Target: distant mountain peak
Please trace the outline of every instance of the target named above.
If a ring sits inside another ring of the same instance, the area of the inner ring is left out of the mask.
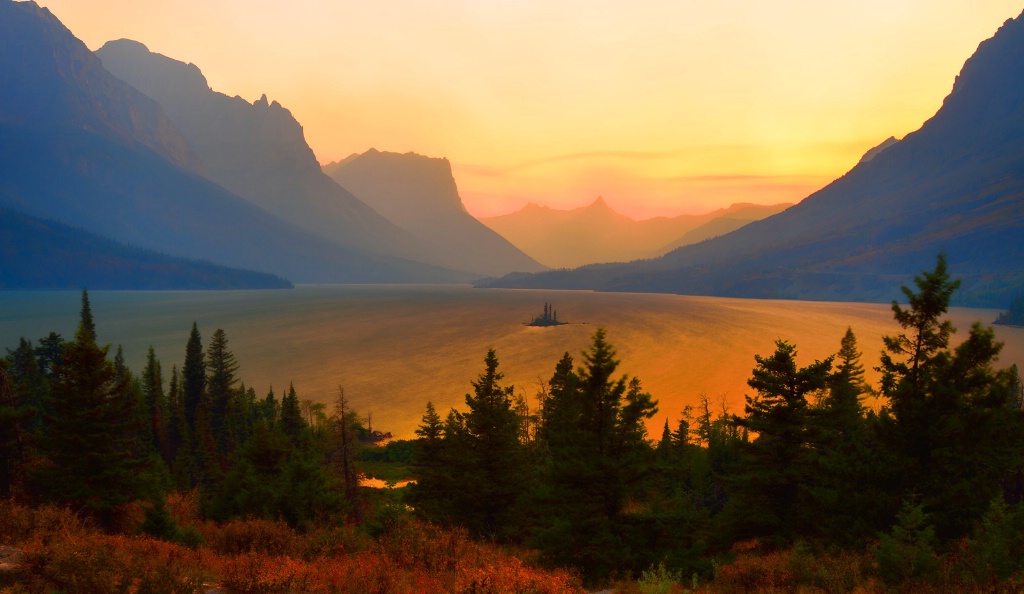
[[[900,141],[893,136],[891,136],[879,144],[866,151],[859,161],[859,163],[864,163],[869,162],[873,159],[880,153],[891,146]]]

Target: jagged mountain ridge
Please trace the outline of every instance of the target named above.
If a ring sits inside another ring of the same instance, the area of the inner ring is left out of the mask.
[[[41,8],[33,2],[8,2],[1,7],[0,38],[6,40],[0,59],[0,71],[5,74],[4,82],[8,89],[0,95],[0,122],[14,125],[40,127],[76,127],[131,145],[146,147],[183,169],[196,173],[202,170],[199,159],[156,102],[111,75],[97,58],[46,8]]]
[[[968,59],[939,111],[914,132],[784,212],[746,226],[727,235],[676,250],[657,260],[620,265],[587,267],[571,273],[550,273],[495,282],[494,286],[581,288],[605,290],[646,291],[748,297],[887,301],[900,296],[898,288],[921,270],[933,267],[937,252],[946,252],[952,273],[964,280],[959,302],[974,305],[1004,305],[1010,295],[1024,288],[1024,104],[1024,15],[1007,22]]]
[[[329,241],[363,250],[417,259],[426,258],[433,264],[442,264],[425,247],[325,175],[305,140],[302,128],[289,111],[277,102],[268,102],[265,95],[251,104],[238,96],[230,97],[211,89],[199,68],[150,51],[141,43],[123,39],[109,42],[95,52],[108,70],[160,104],[202,160],[210,179],[282,219],[308,230]]]
[[[682,215],[675,217],[658,217],[637,221],[614,210],[599,196],[591,205],[565,211],[531,203],[515,213],[481,219],[483,223],[496,231],[539,261],[556,268],[572,268],[599,262],[619,262],[660,256],[677,247],[729,232],[748,223],[774,214],[791,205],[785,204],[764,206],[749,204],[738,204],[701,215]]]
[[[427,157],[411,153],[401,154],[370,149],[365,153],[326,165],[322,169],[341,185],[398,226],[428,243],[448,266],[489,275],[500,275],[515,271],[533,272],[546,269],[498,234],[471,216],[465,209],[460,197],[448,159]]]
[[[124,243],[178,256],[267,272],[299,282],[465,282],[469,275],[340,246],[315,237],[273,216],[200,175],[180,146],[181,136],[158,104],[105,71],[101,62],[48,11],[31,2],[0,1],[0,79],[6,83],[0,86],[0,206],[39,218],[57,221]],[[27,90],[63,97],[86,97],[84,101],[47,100],[31,101]],[[35,65],[25,69],[22,61]]]

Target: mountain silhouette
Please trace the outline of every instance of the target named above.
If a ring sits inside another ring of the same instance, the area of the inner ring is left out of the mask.
[[[401,154],[371,149],[365,153],[324,166],[323,170],[333,179],[386,218],[428,244],[438,260],[450,267],[492,276],[518,271],[529,272],[544,270],[543,266],[470,215],[463,206],[448,159],[431,158],[411,153]]]
[[[442,262],[421,244],[325,175],[305,140],[302,128],[289,111],[277,102],[268,102],[266,95],[251,104],[239,97],[231,97],[212,90],[198,67],[150,51],[141,43],[123,39],[109,42],[95,52],[109,71],[160,104],[202,160],[208,178],[278,217],[330,241],[368,251],[417,258],[426,257],[436,264]]]
[[[123,245],[79,229],[0,208],[0,289],[80,289],[84,287],[101,290],[224,289],[265,289],[288,288],[292,286],[288,281],[272,275],[223,267],[206,262],[171,257],[148,250]]]
[[[674,248],[726,233],[751,222],[779,212],[790,205],[786,204],[766,206],[738,204],[703,215],[682,215],[675,217],[658,217],[637,221],[614,210],[599,196],[591,205],[571,210],[552,209],[531,203],[515,213],[481,219],[483,223],[541,262],[555,268],[571,268],[599,262],[619,262],[660,256]]]
[[[492,285],[663,292],[748,297],[887,301],[900,296],[898,288],[921,270],[933,268],[937,253],[946,252],[952,274],[964,282],[957,298],[964,304],[1001,306],[1024,287],[1024,67],[1024,15],[1008,21],[968,59],[939,111],[917,131],[881,150],[840,178],[778,215],[753,223],[724,236],[678,249],[654,261],[587,267],[574,271],[505,279]]]
[[[298,282],[464,282],[468,275],[334,244],[277,218],[202,176],[205,166],[158,104],[105,70],[100,60],[47,10],[31,2],[0,1],[0,111],[0,206],[35,217],[62,223],[126,244],[176,256],[266,272]]]
[[[0,94],[0,123],[21,127],[78,128],[128,146],[145,147],[185,170],[201,172],[200,162],[187,143],[156,102],[109,74],[98,59],[47,10],[31,2],[13,2],[5,0],[0,5],[0,46],[0,70],[4,75],[4,89]]]

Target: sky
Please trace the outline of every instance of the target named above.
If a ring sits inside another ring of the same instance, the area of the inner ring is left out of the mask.
[[[93,50],[112,39],[129,38],[146,44],[150,50],[200,67],[214,90],[254,101],[264,94],[288,108],[303,126],[307,141],[322,165],[371,148],[449,158],[466,210],[479,217],[511,212],[530,202],[563,209],[585,206],[601,195],[612,208],[635,218],[704,213],[736,202],[771,203],[798,201],[849,170],[867,150],[891,136],[904,137],[936,112],[967,57],[1007,19],[1021,15],[1021,0],[717,0],[289,0],[39,0]]]

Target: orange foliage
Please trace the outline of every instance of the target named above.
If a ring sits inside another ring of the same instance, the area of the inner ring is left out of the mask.
[[[34,509],[0,501],[0,533],[7,542],[22,549],[25,555],[24,582],[33,591],[97,592],[151,594],[203,592],[217,584],[236,594],[303,592],[314,594],[512,593],[555,594],[584,592],[575,578],[567,572],[539,570],[499,547],[473,542],[463,530],[446,531],[429,524],[408,520],[399,522],[375,543],[352,527],[330,526],[300,536],[283,523],[263,520],[241,520],[219,525],[203,521],[197,524],[208,545],[197,550],[146,537],[102,533],[83,525],[70,511],[52,507]],[[191,517],[180,500],[168,504],[178,519]]]

